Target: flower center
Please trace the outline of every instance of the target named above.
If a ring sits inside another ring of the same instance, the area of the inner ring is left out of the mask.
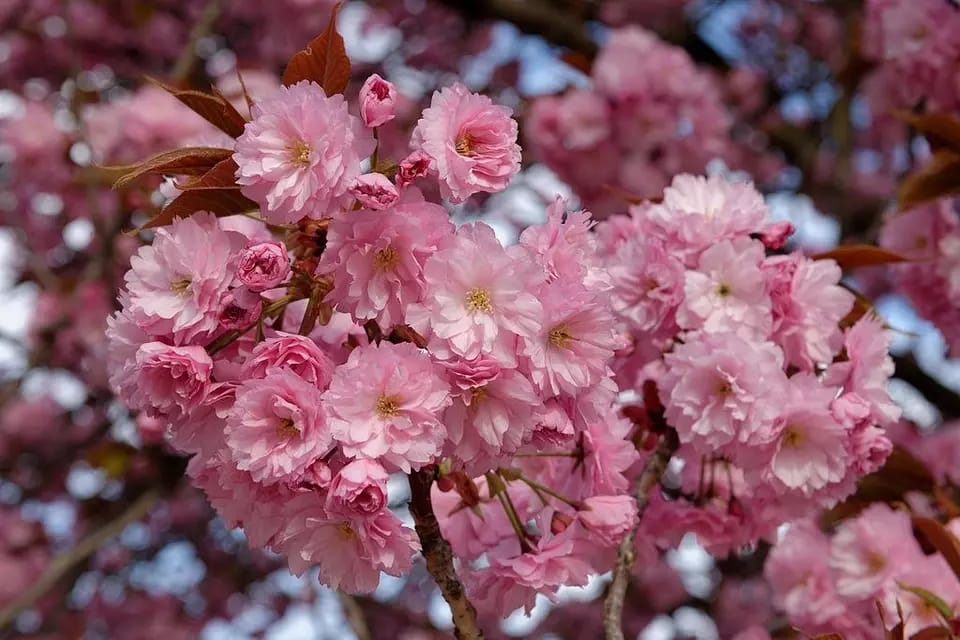
[[[886,567],[887,561],[884,555],[874,551],[872,551],[867,554],[866,560],[866,564],[870,573],[875,575],[881,572]]]
[[[795,427],[787,427],[783,435],[782,442],[784,447],[796,448],[801,446],[804,440],[803,433]]]
[[[356,534],[348,522],[341,522],[336,525],[338,535],[342,540],[346,541],[351,540],[356,538]]]
[[[490,293],[486,289],[480,288],[475,288],[468,292],[466,298],[466,303],[467,309],[471,312],[476,312],[491,313],[493,309]]]
[[[732,292],[731,287],[725,283],[720,283],[717,289],[717,294],[722,297],[729,296]]]
[[[399,261],[399,255],[396,249],[391,245],[377,251],[374,257],[374,265],[377,270],[382,271],[389,271],[394,269],[397,265]]]
[[[548,334],[548,341],[550,345],[560,349],[569,348],[569,344],[573,339],[569,332],[567,324],[560,324],[551,329]]]
[[[459,135],[455,142],[455,149],[458,154],[462,156],[469,157],[476,155],[475,148],[476,141],[470,134],[465,132]]]
[[[722,377],[717,379],[716,386],[716,392],[719,396],[724,397],[730,397],[733,393],[733,386],[731,382],[725,378]]]
[[[300,166],[305,166],[309,164],[311,151],[309,146],[301,140],[294,140],[287,148],[290,153],[290,158],[293,163]]]
[[[187,293],[192,283],[190,279],[185,277],[182,277],[178,279],[171,282],[170,287],[172,291],[179,295],[183,295]]]
[[[375,410],[378,416],[382,418],[388,418],[395,417],[399,412],[399,403],[397,398],[389,396],[380,396],[377,401]]]
[[[470,395],[469,406],[475,406],[487,397],[488,393],[486,387],[482,386],[483,387],[474,387],[470,389]]]
[[[276,428],[277,435],[281,438],[289,438],[300,435],[300,431],[291,419],[286,418],[281,420],[280,421]]]

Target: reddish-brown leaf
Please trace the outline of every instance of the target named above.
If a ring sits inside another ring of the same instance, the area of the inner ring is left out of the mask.
[[[866,315],[874,310],[872,303],[866,297],[854,291],[854,304],[851,310],[838,324],[841,329],[849,328]]]
[[[960,153],[943,149],[933,154],[932,160],[919,171],[910,175],[904,179],[899,188],[897,196],[898,206],[901,211],[907,210],[923,203],[943,197],[960,194]]]
[[[844,640],[844,636],[839,633],[827,633],[825,634],[820,634],[811,638],[811,640]]]
[[[107,171],[121,173],[114,183],[114,188],[122,188],[145,175],[154,174],[183,175],[202,175],[223,160],[231,157],[233,152],[229,149],[205,147],[189,147],[160,153],[148,159],[136,164],[123,166],[108,166],[102,168]]]
[[[587,56],[577,51],[567,50],[561,56],[561,60],[568,65],[578,70],[587,75],[591,75],[593,61]]]
[[[832,250],[814,255],[812,259],[819,260],[834,259],[842,269],[851,269],[861,267],[889,264],[906,261],[909,259],[892,251],[871,245],[856,244],[839,246]]]
[[[165,84],[153,78],[148,78],[153,82],[170,93],[193,111],[232,137],[237,138],[243,133],[246,120],[240,112],[226,99],[221,95],[216,95],[194,90],[182,90]]]
[[[199,190],[185,191],[172,200],[157,216],[144,225],[141,229],[150,229],[170,225],[177,217],[188,217],[199,211],[209,211],[218,216],[226,216],[258,210],[258,205],[241,194],[238,188],[210,188]]]
[[[924,135],[934,152],[944,149],[951,149],[960,154],[960,118],[944,113],[919,114],[907,111],[898,112],[899,117]]]
[[[952,640],[954,637],[952,633],[946,628],[939,626],[931,626],[923,629],[910,636],[910,640]]]
[[[177,187],[182,191],[189,191],[207,189],[240,189],[239,185],[236,184],[235,175],[238,167],[232,156],[221,160],[213,166],[204,174],[177,184]]]
[[[351,75],[351,65],[346,53],[343,39],[336,28],[336,21],[342,2],[338,2],[332,10],[330,20],[325,30],[315,38],[303,49],[291,57],[282,76],[282,83],[286,86],[305,80],[317,82],[328,95],[343,93],[347,86]]]
[[[912,521],[914,532],[918,539],[927,543],[941,553],[956,575],[960,578],[960,540],[940,523],[932,518],[914,517]]]

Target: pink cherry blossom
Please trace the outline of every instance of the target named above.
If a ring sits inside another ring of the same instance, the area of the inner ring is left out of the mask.
[[[335,370],[332,382],[322,398],[328,414],[331,431],[347,456],[370,459],[380,459],[391,467],[407,472],[433,462],[440,452],[447,431],[439,420],[441,413],[451,402],[448,386],[428,356],[409,343],[399,344],[382,343],[354,349],[345,364]]]
[[[237,391],[237,400],[228,417],[226,429],[226,442],[239,469],[249,471],[253,479],[264,484],[272,484],[303,473],[312,463],[330,451],[333,443],[320,400],[320,390],[288,369],[282,368],[271,371],[266,378],[244,382]]]
[[[412,135],[412,144],[415,150],[423,151],[430,157],[439,177],[441,194],[453,203],[462,202],[476,192],[497,192],[503,190],[520,167],[521,151],[517,142],[518,127],[508,108],[494,104],[488,97],[470,92],[460,82],[434,93],[430,107],[425,110]]]
[[[131,259],[131,268],[125,276],[127,291],[125,305],[138,325],[154,336],[171,336],[175,344],[194,344],[210,338],[219,326],[219,317],[228,288],[235,282],[234,267],[237,256],[246,244],[246,239],[239,233],[222,230],[213,214],[202,213],[175,220],[172,225],[158,230],[152,245],[144,246]]]
[[[621,318],[629,322],[632,329],[647,334],[674,334],[677,330],[675,319],[676,310],[684,298],[684,268],[681,262],[667,252],[659,241],[652,237],[629,238],[622,243],[610,259],[608,269],[612,286],[610,294],[613,308]]]
[[[396,181],[398,188],[402,188],[411,184],[417,179],[427,176],[431,170],[431,157],[422,151],[413,151],[399,163]]]
[[[288,369],[319,389],[323,390],[328,386],[333,375],[335,365],[328,355],[311,339],[303,336],[281,332],[277,332],[255,346],[244,361],[240,373],[242,380],[263,378],[280,369]]]
[[[368,173],[360,176],[352,183],[348,190],[349,194],[358,200],[362,207],[372,210],[381,210],[388,209],[397,202],[400,196],[396,186],[384,175],[379,173]]]
[[[425,282],[432,295],[410,308],[407,315],[410,324],[422,334],[431,337],[430,350],[445,358],[448,352],[471,360],[484,352],[506,366],[516,366],[516,337],[532,337],[541,325],[542,306],[530,289],[542,280],[533,271],[535,267],[507,253],[501,245],[488,225],[481,223],[460,226],[449,246],[433,254],[424,265]]]
[[[629,496],[595,496],[587,498],[584,502],[585,508],[578,512],[578,518],[585,528],[593,535],[597,536],[603,544],[610,546],[616,545],[625,534],[632,529],[637,522],[637,509],[635,500]]]
[[[346,465],[332,478],[326,498],[325,507],[328,513],[360,516],[377,514],[386,507],[386,487],[388,474],[377,462],[369,460],[354,460]]]
[[[223,304],[219,318],[220,327],[226,330],[235,330],[242,331],[253,325],[259,318],[262,312],[262,301],[260,296],[244,287],[237,287],[228,292],[223,299]]]
[[[362,211],[335,219],[327,231],[327,245],[318,267],[319,272],[333,272],[335,286],[328,298],[339,309],[361,320],[374,319],[385,329],[404,322],[408,307],[424,298],[425,285],[424,264],[452,236],[453,230],[445,208],[425,201],[417,190],[408,189],[399,203],[386,212]]]
[[[764,257],[764,247],[760,242],[741,238],[734,241],[721,241],[706,249],[700,256],[695,269],[686,271],[684,282],[685,299],[678,309],[677,318],[678,325],[684,329],[701,329],[706,332],[735,332],[748,338],[763,339],[769,335],[771,324],[770,298],[766,290],[760,264]]]
[[[598,265],[595,236],[590,231],[594,224],[588,211],[567,212],[565,199],[558,197],[547,209],[547,219],[544,224],[528,226],[520,235],[520,244],[532,250],[544,266],[550,283],[558,278],[575,281],[582,281],[590,269]]]
[[[261,242],[247,248],[240,254],[237,264],[237,277],[251,291],[258,292],[273,288],[284,282],[290,272],[290,260],[286,248],[280,242]]]
[[[264,217],[270,222],[278,224],[294,223],[303,217],[319,218],[330,214],[338,207],[347,205],[345,198],[348,188],[360,173],[360,161],[371,153],[374,147],[373,138],[357,117],[349,114],[342,95],[326,96],[321,87],[314,82],[302,81],[293,85],[281,88],[278,94],[253,104],[253,118],[236,142],[237,181],[245,195],[259,203],[264,209]]]
[[[177,347],[157,342],[150,342],[141,345],[136,353],[134,364],[135,370],[127,372],[127,376],[120,384],[121,395],[133,406],[145,410],[151,415],[177,420],[189,414],[205,397],[209,387],[213,362],[202,347],[195,346]]]
[[[367,127],[377,127],[395,118],[396,114],[397,92],[395,86],[377,74],[373,74],[366,79],[359,92],[360,110],[361,119]]]

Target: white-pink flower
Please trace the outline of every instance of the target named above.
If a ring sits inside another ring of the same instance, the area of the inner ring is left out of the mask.
[[[304,217],[318,218],[330,214],[332,209],[346,205],[347,189],[360,173],[360,161],[372,152],[375,144],[371,135],[358,118],[349,114],[345,100],[341,95],[327,96],[317,83],[302,81],[282,88],[277,94],[254,104],[252,111],[253,120],[246,124],[244,133],[237,139],[234,156],[238,167],[236,177],[244,195],[259,203],[267,220],[279,224],[294,223]]]
[[[331,383],[323,398],[333,436],[339,442],[345,455],[358,458],[378,459],[387,466],[407,472],[433,462],[439,454],[447,432],[438,418],[451,401],[448,386],[428,356],[409,343],[393,344],[385,343],[354,348],[346,363],[336,369]]]
[[[425,291],[423,302],[410,308],[407,315],[410,324],[422,334],[431,337],[430,350],[446,360],[452,354],[471,360],[483,352],[509,367],[516,366],[517,337],[533,337],[542,325],[542,308],[534,293],[544,277],[538,266],[512,256],[505,251],[488,225],[474,222],[460,227],[449,245],[429,258],[424,265]]]
[[[771,305],[760,266],[765,254],[762,243],[748,238],[719,241],[704,251],[699,257],[696,268],[686,271],[684,281],[685,298],[677,312],[677,324],[684,329],[701,329],[706,332],[735,332],[749,339],[765,339],[769,334],[771,326]]]
[[[578,512],[578,517],[585,528],[593,535],[597,536],[602,544],[608,546],[616,545],[637,523],[638,519],[637,504],[633,497],[626,495],[611,495],[609,496],[593,496],[584,500],[584,508]]]
[[[519,242],[534,253],[543,265],[549,282],[560,278],[581,282],[587,275],[589,270],[598,266],[599,260],[597,253],[596,238],[590,229],[595,225],[588,211],[567,212],[566,201],[559,196],[547,207],[547,220],[542,224],[529,226],[520,234]]]
[[[289,369],[273,369],[265,378],[246,381],[236,391],[236,401],[227,418],[226,441],[237,467],[250,473],[254,480],[267,485],[296,478],[314,462],[329,452],[334,445],[320,401],[320,390]]]
[[[459,82],[434,93],[430,107],[425,109],[412,135],[412,147],[428,154],[439,177],[441,194],[454,203],[462,202],[476,192],[497,192],[503,190],[512,177],[520,169],[521,150],[517,142],[518,128],[509,108],[495,104],[486,96],[472,93]]]
[[[672,334],[677,332],[675,313],[684,296],[684,267],[681,261],[667,252],[659,240],[651,236],[629,238],[617,247],[615,255],[610,258],[608,266],[612,288],[610,293],[611,305],[618,315],[629,323],[631,328],[647,334]]]
[[[883,425],[890,425],[900,418],[901,409],[891,398],[886,385],[894,372],[894,364],[888,352],[890,337],[881,320],[873,314],[867,314],[845,333],[844,342],[847,357],[846,361],[834,363],[828,368],[826,378],[830,384],[842,385],[845,392],[853,392],[869,405],[873,419]]]
[[[143,247],[131,259],[131,268],[125,275],[127,294],[122,300],[136,324],[153,336],[168,336],[177,345],[200,343],[212,337],[219,327],[219,316],[228,290],[235,281],[235,266],[238,255],[248,242],[241,233],[222,230],[216,217],[208,213],[198,213],[189,217],[175,220],[172,225],[157,230],[153,243]]]

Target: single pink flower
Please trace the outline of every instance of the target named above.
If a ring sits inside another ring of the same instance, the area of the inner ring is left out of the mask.
[[[397,106],[397,92],[394,85],[377,74],[373,74],[366,79],[359,92],[360,112],[361,119],[367,127],[377,127],[395,118]]]
[[[355,460],[348,463],[333,477],[326,495],[325,509],[330,514],[337,514],[361,516],[378,514],[386,507],[387,499],[386,491],[388,475],[381,465],[371,460]]]
[[[547,274],[548,283],[560,278],[582,282],[589,269],[598,267],[599,261],[596,254],[596,239],[591,230],[595,223],[591,219],[591,214],[587,211],[567,212],[566,201],[558,196],[547,210],[547,220],[542,224],[529,226],[520,235],[520,244],[531,250],[543,265]]]
[[[238,167],[236,177],[244,195],[259,203],[264,208],[263,215],[270,222],[280,224],[294,223],[304,217],[319,218],[330,214],[338,207],[348,205],[347,190],[360,173],[360,161],[372,152],[375,143],[369,132],[356,117],[349,114],[343,95],[326,96],[322,88],[314,82],[302,81],[293,85],[284,87],[275,95],[253,104],[253,121],[247,123],[243,134],[237,139],[234,157]]]
[[[368,173],[360,176],[351,184],[348,191],[364,208],[377,211],[388,209],[397,202],[400,196],[398,189],[386,176],[380,173]]]
[[[334,219],[327,231],[327,245],[318,267],[319,273],[333,273],[335,287],[327,298],[336,308],[361,320],[374,319],[386,330],[397,324],[403,324],[408,307],[424,298],[425,289],[424,264],[454,233],[446,210],[441,206],[424,201],[418,190],[408,189],[398,204],[386,212],[360,211]]]
[[[699,257],[696,268],[686,271],[684,282],[685,299],[677,311],[677,324],[684,329],[701,329],[707,333],[734,332],[746,338],[762,340],[769,336],[771,325],[771,307],[760,266],[765,254],[762,243],[746,238],[720,241],[707,248]]]
[[[578,282],[574,285],[558,281],[542,287],[538,295],[543,308],[543,323],[539,332],[532,337],[524,338],[522,350],[528,360],[532,378],[542,392],[549,396],[565,393],[575,394],[580,390],[594,385],[608,372],[608,363],[613,357],[614,351],[622,345],[616,330],[616,321],[609,308],[595,295]]]
[[[328,355],[311,339],[301,335],[277,332],[257,344],[243,362],[240,375],[243,380],[263,378],[282,368],[288,369],[321,390],[326,389],[332,378],[335,365]]]
[[[422,334],[430,337],[430,351],[447,360],[450,353],[468,359],[473,359],[483,353],[497,360],[504,366],[516,366],[516,337],[533,337],[541,327],[542,306],[533,293],[544,277],[538,273],[539,267],[507,254],[488,225],[474,222],[460,227],[449,245],[432,255],[424,264],[425,294],[422,304],[411,307],[407,313],[408,322]]]
[[[290,258],[284,245],[278,242],[261,242],[248,247],[241,252],[237,264],[237,277],[250,291],[259,292],[274,288],[281,284],[288,277],[290,270]]]
[[[649,236],[629,238],[622,242],[607,262],[612,287],[610,293],[612,307],[619,316],[629,323],[630,328],[643,333],[673,336],[678,330],[675,319],[676,310],[684,298],[684,267],[680,260],[670,255],[656,238]]]
[[[369,459],[379,459],[389,467],[409,473],[412,468],[419,468],[434,461],[439,454],[447,432],[438,418],[451,401],[448,386],[428,356],[409,343],[395,344],[385,343],[354,348],[346,362],[335,370],[332,382],[323,397],[333,435],[346,456]]]
[[[196,344],[211,339],[219,327],[219,319],[226,294],[235,281],[234,273],[237,256],[246,244],[246,238],[239,233],[223,230],[214,214],[200,213],[175,220],[172,225],[158,229],[152,245],[144,246],[131,259],[131,268],[125,275],[127,292],[122,301],[137,324],[153,336],[170,336],[175,344]]]
[[[488,97],[470,92],[461,84],[457,83],[434,93],[430,106],[424,112],[412,134],[412,147],[429,155],[439,176],[441,195],[452,202],[460,203],[476,192],[498,192],[503,190],[511,178],[520,169],[521,150],[517,142],[518,127],[509,108],[494,104]]]
[[[287,480],[300,475],[315,461],[328,453],[334,445],[321,404],[319,389],[288,369],[281,368],[271,371],[265,378],[246,381],[237,389],[236,402],[227,419],[226,440],[238,469],[250,472],[255,481],[268,485]]]
[[[193,409],[204,400],[209,386],[213,362],[202,346],[175,347],[158,342],[149,342],[140,346],[135,356],[135,368],[120,389],[121,393],[132,407],[146,410],[150,415],[176,420],[188,416]]]
[[[594,536],[598,537],[602,545],[615,546],[637,523],[638,519],[636,502],[633,497],[626,495],[615,496],[594,496],[584,500],[584,509],[578,511],[578,518],[585,528]]]

